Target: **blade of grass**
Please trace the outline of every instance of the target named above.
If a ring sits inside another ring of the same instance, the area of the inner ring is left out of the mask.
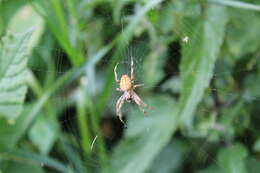
[[[59,0],[56,0],[52,1],[52,5],[49,4],[44,1],[40,0],[34,1],[30,0],[30,2],[34,8],[37,13],[44,19],[47,24],[47,25],[55,36],[61,46],[66,52],[69,56],[70,61],[73,66],[78,67],[82,65],[84,63],[85,59],[84,54],[81,49],[74,48],[69,39],[69,28],[67,27],[68,23],[66,21],[64,10],[61,8],[62,6]],[[76,29],[77,32],[80,29]]]
[[[85,130],[86,130],[88,125],[87,118],[84,116],[90,115],[90,123],[93,129],[94,134],[100,136],[98,142],[97,142],[101,165],[106,165],[107,163],[107,155],[104,143],[99,127],[100,120],[98,115],[97,112],[97,108],[95,104],[93,103],[93,99],[89,94],[89,92],[93,94],[94,95],[97,93],[90,89],[95,87],[95,76],[92,76],[95,74],[96,66],[96,65],[101,59],[103,57],[111,50],[115,43],[115,39],[113,41],[103,48],[98,51],[95,56],[94,56],[90,59],[85,67],[87,77],[88,81],[87,86],[82,86],[84,91],[84,108],[85,110],[81,112],[79,111],[78,118],[80,133],[82,134],[83,140],[83,147],[85,151],[87,154],[92,151],[91,150],[89,134],[86,134]],[[83,81],[82,85],[86,84]],[[85,113],[84,114],[86,115],[79,115],[81,114]],[[79,108],[83,110],[83,107]],[[101,166],[102,168],[106,166]]]
[[[260,5],[256,5],[251,3],[242,2],[234,0],[208,0],[208,2],[216,3],[218,4],[232,7],[239,8],[248,9],[246,10],[260,11]]]
[[[62,8],[62,3],[61,5],[60,0],[52,0],[51,3],[54,10],[54,14],[56,15],[58,20],[57,20],[60,26],[60,28],[62,32],[63,35],[67,37],[68,36],[68,29],[67,25],[68,26],[65,18],[65,14]],[[69,38],[65,38],[67,39]]]
[[[91,143],[88,125],[89,123],[88,124],[87,112],[85,104],[86,102],[86,92],[84,87],[80,86],[79,91],[77,102],[77,119],[80,133],[81,141],[81,145],[83,149],[83,150],[87,156],[91,153]]]
[[[95,135],[100,136],[100,137],[97,142],[98,146],[100,162],[101,166],[101,169],[105,169],[102,172],[107,168],[108,164],[108,159],[104,142],[102,136],[101,131],[99,127],[99,118],[98,113],[96,109],[95,105],[92,100],[90,96],[89,96],[85,99],[87,100],[86,105],[87,103],[87,108],[90,112],[91,120],[91,124],[94,130]]]
[[[93,127],[95,127],[94,131],[98,133],[99,129],[97,125],[93,122],[99,122],[99,120],[97,116],[93,115],[93,110],[92,110],[92,114],[86,110],[85,109],[85,105],[87,102],[87,100],[93,99],[89,96],[87,96],[86,89],[87,88],[80,88],[81,95],[78,101],[77,105],[77,109],[78,115],[77,114],[78,120],[79,128],[83,139],[82,144],[84,150],[86,154],[90,154],[90,134],[87,133],[87,129],[88,124],[86,116],[88,112],[89,113],[90,113],[93,120],[92,123]],[[103,56],[108,53],[110,49],[114,46],[115,40],[110,43],[95,54],[97,55],[90,59],[89,60],[86,66],[87,75],[88,83],[90,83],[95,86],[95,82],[94,77],[90,75],[95,73],[95,68],[96,64],[100,61]],[[90,86],[83,86],[81,87],[87,87],[89,90]],[[94,106],[94,104],[89,105]],[[94,109],[92,107],[89,109]],[[103,148],[103,145],[100,147]],[[100,150],[103,151],[103,149]]]
[[[65,142],[64,141],[64,140],[61,136],[60,141],[61,148],[63,149],[63,150],[69,161],[70,162],[71,162],[76,171],[74,172],[81,173],[88,173],[88,172],[83,165],[82,160],[78,153],[69,145]]]
[[[70,25],[70,30],[69,39],[71,43],[72,47],[77,48],[77,50],[80,50],[80,52],[83,52],[85,47],[86,47],[85,43],[84,43],[83,39],[77,39],[81,37],[80,34],[84,33],[81,31],[88,27],[81,23],[88,23],[83,20],[78,19],[80,18],[78,12],[79,14],[77,7],[78,7],[75,0],[66,0],[66,6],[68,10],[68,14],[69,14],[68,18]],[[83,27],[84,26],[86,27]]]

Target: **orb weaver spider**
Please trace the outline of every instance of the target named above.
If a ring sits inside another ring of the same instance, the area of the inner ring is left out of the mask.
[[[122,75],[120,80],[118,80],[117,71],[117,67],[119,63],[117,63],[114,69],[115,81],[118,83],[120,88],[116,88],[117,91],[123,92],[122,96],[117,100],[116,107],[116,115],[118,116],[120,121],[126,126],[125,122],[122,119],[122,114],[121,109],[125,101],[129,102],[134,101],[139,107],[142,112],[145,113],[145,112],[144,108],[148,106],[148,105],[144,103],[134,90],[139,87],[141,87],[145,85],[143,84],[134,84],[134,77],[135,79],[134,72],[134,66],[133,59],[131,56],[131,76],[129,77],[128,75],[124,74]]]

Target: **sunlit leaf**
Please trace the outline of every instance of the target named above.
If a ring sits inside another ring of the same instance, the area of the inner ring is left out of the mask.
[[[9,22],[8,29],[10,32],[15,33],[21,33],[25,32],[29,29],[33,29],[34,31],[30,39],[30,43],[26,46],[30,48],[29,52],[37,44],[39,40],[42,35],[44,27],[44,22],[42,19],[34,10],[30,5],[24,5],[23,7],[19,9],[11,19]]]
[[[9,119],[14,119],[20,114],[27,89],[26,85],[27,67],[28,54],[27,53],[29,40],[31,33],[30,31],[25,34],[15,35],[9,35],[3,38],[3,43],[0,49],[0,108],[0,116],[4,116]]]
[[[17,10],[26,3],[26,0],[18,0],[20,1],[12,0],[0,0],[0,30],[0,34],[7,29],[8,24],[10,21],[10,20]]]

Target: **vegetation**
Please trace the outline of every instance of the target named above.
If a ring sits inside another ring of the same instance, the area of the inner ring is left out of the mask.
[[[92,173],[96,172],[113,173],[175,173],[179,172],[210,173],[255,173],[260,171],[260,120],[259,116],[260,80],[260,3],[256,0],[137,0],[18,0],[0,0],[0,146],[0,173],[52,173],[56,172],[73,173]],[[134,58],[136,82],[146,84],[136,92],[150,107],[144,115],[135,104],[126,103],[123,108],[123,116],[128,126],[126,129],[116,116],[115,109],[116,102],[121,93],[116,91],[117,84],[114,79],[114,67],[119,62],[119,73],[130,72],[130,57]]]

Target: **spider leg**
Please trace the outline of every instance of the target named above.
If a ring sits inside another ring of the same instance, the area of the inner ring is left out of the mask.
[[[134,76],[134,68],[133,57],[131,55],[131,81],[133,81],[135,77]]]
[[[122,114],[121,110],[122,106],[124,103],[125,99],[125,95],[123,94],[118,100],[116,104],[116,114],[119,118],[119,119],[124,125],[126,128],[126,124],[125,123],[122,119]]]
[[[144,109],[144,108],[148,106],[148,105],[144,103],[138,95],[134,92],[133,93],[132,98],[139,107],[142,112],[145,113],[146,113]]]
[[[114,68],[114,72],[115,80],[118,84],[120,81],[119,79],[118,81],[117,71],[117,67],[119,63],[118,62]]]
[[[144,86],[144,84],[137,84],[133,86],[133,89]]]

